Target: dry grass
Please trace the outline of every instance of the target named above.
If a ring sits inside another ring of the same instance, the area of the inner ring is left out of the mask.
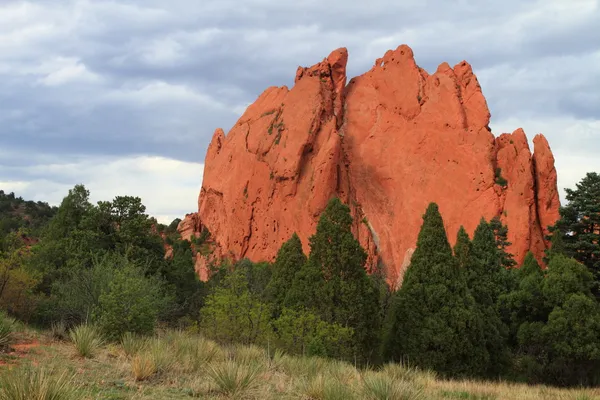
[[[450,400],[455,399],[478,400],[583,400],[600,399],[600,389],[562,389],[506,383],[439,380],[434,374],[394,364],[384,366],[378,370],[359,370],[347,363],[313,357],[293,357],[276,352],[271,357],[261,348],[237,346],[224,348],[198,335],[179,332],[169,332],[157,338],[128,338],[129,344],[107,345],[98,349],[93,359],[72,357],[72,344],[53,340],[46,334],[37,334],[37,340],[42,344],[12,362],[31,367],[34,372],[43,366],[42,375],[47,382],[65,383],[65,376],[69,377],[67,386],[79,388],[76,399],[188,399],[192,398],[213,399],[301,399],[308,400],[367,399]],[[0,376],[4,376],[6,366],[0,366]]]
[[[72,341],[77,354],[81,357],[86,358],[93,358],[104,343],[104,341],[98,329],[91,325],[84,324],[76,327],[71,330],[69,334],[71,341]]]

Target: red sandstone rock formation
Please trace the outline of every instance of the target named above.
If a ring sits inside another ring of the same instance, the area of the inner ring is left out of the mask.
[[[480,219],[500,216],[508,226],[512,252],[519,264],[530,249],[540,260],[547,245],[543,236],[558,217],[559,204],[553,155],[543,135],[536,136],[533,157],[522,129],[495,138],[488,127],[490,114],[479,84],[469,64],[464,61],[452,68],[444,62],[432,76],[417,66],[410,48],[404,44],[377,61],[371,70],[346,84],[347,49],[338,49],[320,63],[310,68],[298,68],[294,88],[270,87],[251,105],[227,135],[220,129],[216,130],[207,152],[198,213],[186,217],[179,227],[184,236],[207,227],[214,242],[213,256],[198,258],[197,270],[205,280],[208,275],[206,267],[209,260],[228,257],[235,259],[272,260],[282,243],[296,231],[308,252],[308,238],[314,233],[318,217],[332,196],[339,196],[350,206],[355,217],[354,233],[369,253],[367,269],[381,261],[391,284],[399,284],[412,255],[424,212],[429,202],[438,202],[452,243],[461,224],[472,234]]]

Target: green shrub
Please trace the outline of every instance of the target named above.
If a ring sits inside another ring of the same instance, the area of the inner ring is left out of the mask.
[[[154,331],[159,315],[166,306],[168,302],[162,291],[161,283],[156,279],[146,277],[143,271],[129,263],[123,268],[116,271],[107,291],[101,294],[99,298],[99,306],[95,315],[101,328],[107,337],[112,340],[119,340],[125,332],[129,332],[141,334],[150,334]]]
[[[495,171],[495,183],[503,187],[505,187],[508,185],[508,181],[501,175],[502,170],[498,167]]]
[[[20,367],[10,370],[3,371],[0,375],[0,400],[74,400],[82,398],[73,382],[73,377],[69,376],[66,372],[59,374],[55,374],[48,370],[41,368]]]
[[[98,350],[103,345],[103,339],[100,332],[95,326],[83,324],[71,330],[69,335],[73,343],[78,354],[84,358],[93,358]]]

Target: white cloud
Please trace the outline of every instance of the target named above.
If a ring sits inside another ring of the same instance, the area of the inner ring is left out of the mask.
[[[194,210],[202,172],[181,181],[173,176],[197,169],[198,164],[181,163],[173,159],[201,160],[215,128],[227,128],[266,87],[292,84],[296,66],[316,63],[337,47],[344,46],[350,50],[349,75],[362,74],[387,50],[405,42],[413,48],[418,64],[432,72],[443,60],[453,64],[465,59],[472,64],[489,103],[495,133],[524,127],[530,137],[544,131],[556,156],[560,187],[572,187],[587,171],[600,169],[595,157],[600,151],[599,123],[600,97],[600,48],[594,38],[600,37],[598,0],[552,0],[492,2],[426,0],[350,2],[343,0],[318,1],[284,2],[272,0],[148,0],[142,1],[92,0],[0,1],[0,137],[3,151],[11,154],[22,168],[6,175],[0,165],[0,184],[33,193],[39,200],[59,201],[73,184],[83,182],[105,199],[132,189],[145,195],[150,213],[170,215],[170,210],[153,201],[166,196],[175,205],[177,194],[193,205],[174,213],[178,215]],[[39,162],[41,153],[62,162]],[[157,159],[143,154],[161,154]]]
[[[163,223],[169,223],[175,218],[181,218],[187,213],[197,211],[197,198],[201,186],[203,170],[203,164],[185,162],[159,157],[140,156],[123,158],[84,158],[66,163],[57,162],[23,167],[3,168],[0,172],[0,187],[7,192],[13,191],[24,198],[45,201],[55,205],[59,204],[70,188],[79,183],[83,183],[90,192],[92,201],[111,200],[118,195],[139,196],[147,208],[147,212]],[[26,179],[10,180],[10,175],[26,176]]]
[[[40,81],[43,84],[49,86],[58,86],[66,83],[75,82],[95,82],[101,79],[95,74],[89,71],[82,62],[74,58],[63,58],[61,57],[50,63],[45,63],[40,66],[39,71],[46,74]]]

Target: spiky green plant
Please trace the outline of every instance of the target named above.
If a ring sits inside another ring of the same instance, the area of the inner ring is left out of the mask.
[[[186,371],[197,371],[206,364],[212,361],[217,360],[223,357],[223,352],[219,346],[214,342],[195,335],[182,337],[174,341],[173,346],[174,346],[177,359]]]
[[[121,338],[121,345],[126,356],[131,357],[135,356],[137,354],[145,348],[147,344],[146,338],[140,336],[130,332],[126,332]]]
[[[419,370],[406,364],[402,363],[389,363],[384,365],[381,371],[384,375],[386,375],[393,380],[414,381],[418,379],[420,374]]]
[[[401,379],[396,380],[389,375],[381,372],[368,371],[363,375],[362,398],[368,400],[417,400],[424,399],[422,388],[417,383]]]
[[[243,365],[231,359],[230,360],[212,365],[209,365],[206,371],[211,380],[214,384],[218,393],[233,398],[241,398],[249,395],[258,388],[258,378],[262,368],[258,364],[247,365]]]
[[[173,366],[175,362],[173,350],[171,346],[165,341],[158,338],[153,338],[148,341],[147,350],[146,350],[153,361],[156,368],[157,372],[161,373],[169,371]]]
[[[350,386],[330,376],[320,374],[313,377],[308,377],[300,379],[297,386],[297,392],[304,398],[314,400],[352,400],[356,397]]]
[[[6,348],[12,343],[13,339],[13,334],[14,328],[9,318],[0,312],[0,349]]]
[[[264,363],[268,358],[266,350],[257,346],[250,345],[250,346],[239,345],[234,347],[230,350],[232,358],[241,363],[245,364]]]
[[[322,372],[328,360],[318,357],[292,357],[284,354],[280,361],[281,371],[287,375],[293,377],[313,377]]]
[[[357,369],[352,365],[346,362],[338,360],[330,360],[324,367],[324,373],[329,376],[340,382],[347,384],[351,384],[359,379],[359,373]]]
[[[78,355],[84,358],[93,358],[98,350],[103,345],[104,341],[100,332],[95,326],[84,324],[76,327],[71,330],[69,335],[75,347],[75,349]]]
[[[81,398],[78,388],[73,382],[73,377],[65,372],[59,373],[53,373],[52,371],[42,368],[21,367],[10,370],[3,371],[0,375],[0,400],[68,400]]]
[[[51,337],[55,340],[57,340],[62,341],[67,339],[68,337],[67,328],[65,322],[62,320],[58,320],[60,321],[55,321],[51,323],[50,332]]]

